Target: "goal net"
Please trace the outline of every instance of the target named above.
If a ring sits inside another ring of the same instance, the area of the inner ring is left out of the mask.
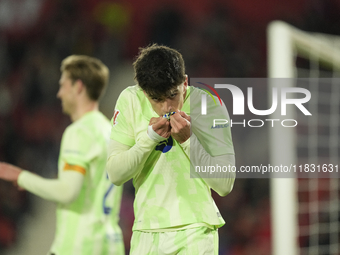
[[[277,165],[283,162],[295,165],[297,170],[293,178],[270,178],[271,192],[272,235],[273,255],[321,254],[340,255],[340,184],[339,180],[340,134],[340,103],[340,38],[335,36],[301,31],[281,21],[273,21],[268,28],[268,77],[274,79],[287,79],[283,86],[296,86],[308,89],[311,94],[311,100],[304,105],[311,112],[312,116],[304,116],[292,106],[286,116],[293,116],[299,124],[294,128],[270,129],[270,164]],[[333,168],[332,175],[322,175],[323,170],[331,172]],[[272,118],[280,119],[279,113],[274,113]],[[276,87],[278,83],[270,82],[271,86]]]

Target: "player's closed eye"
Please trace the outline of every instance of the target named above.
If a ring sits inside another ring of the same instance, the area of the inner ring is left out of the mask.
[[[177,93],[174,93],[170,95],[169,98],[172,99],[176,97],[177,95]]]
[[[163,98],[160,98],[152,97],[151,99],[155,102],[162,102],[166,99]],[[167,98],[171,99],[175,98],[178,94],[179,93],[173,93],[169,95],[168,94]]]
[[[161,102],[162,100],[159,98],[152,98],[153,101],[157,102]]]

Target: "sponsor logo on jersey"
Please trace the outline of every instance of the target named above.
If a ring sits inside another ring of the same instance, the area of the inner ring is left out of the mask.
[[[211,129],[214,129],[225,128],[229,127],[229,124],[225,124],[221,125],[219,124],[214,126],[213,124],[211,127]]]

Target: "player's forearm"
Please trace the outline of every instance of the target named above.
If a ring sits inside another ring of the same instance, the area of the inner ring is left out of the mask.
[[[213,157],[208,153],[207,153],[194,134],[192,134],[189,141],[187,141],[181,145],[183,149],[187,155],[190,159],[191,163],[196,170],[196,166],[225,166],[229,169],[233,166],[235,166],[235,159],[234,155],[224,155]],[[212,174],[195,171],[195,174],[198,174],[207,184],[211,188],[216,191],[219,195],[224,196],[230,193],[233,187],[236,176],[234,172],[229,171],[223,172],[224,171],[218,172],[217,171]],[[215,178],[205,178],[208,176],[212,176]]]
[[[221,196],[225,196],[227,195],[232,191],[234,183],[236,177],[236,173],[232,172],[220,173],[215,172],[217,173],[213,173],[214,177],[215,178],[203,178],[206,183]],[[209,163],[206,162],[205,165],[210,166],[215,166],[217,165],[222,166],[228,166],[228,169],[232,169],[230,168],[235,165],[235,160],[231,160],[231,158],[235,159],[233,155],[221,155],[223,156],[211,157]]]
[[[55,179],[49,179],[43,178],[37,175],[27,171],[23,171],[19,176],[18,181],[18,185],[28,191],[38,196],[51,201],[62,203],[69,203],[73,201],[78,195],[82,185],[83,177],[79,172],[68,171],[63,178]]]
[[[157,142],[152,141],[148,136],[146,132],[136,143],[133,147],[127,146],[116,141],[111,141],[110,152],[107,162],[106,167],[108,174],[110,180],[117,186],[121,185],[135,176],[140,172],[144,165],[148,157],[157,144]]]

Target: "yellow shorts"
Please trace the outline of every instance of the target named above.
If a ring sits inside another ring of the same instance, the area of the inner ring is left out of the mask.
[[[206,227],[196,227],[176,231],[160,232],[150,232],[134,231],[132,236],[131,243],[130,255],[178,255],[218,255],[218,230],[211,229]]]

